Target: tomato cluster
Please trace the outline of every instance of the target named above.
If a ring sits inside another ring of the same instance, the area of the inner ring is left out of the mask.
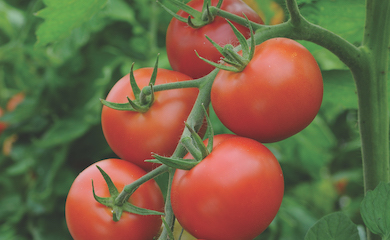
[[[173,18],[167,30],[167,54],[173,70],[154,68],[142,68],[131,72],[119,80],[112,88],[103,102],[101,119],[103,132],[108,144],[120,159],[109,159],[97,162],[80,173],[72,185],[66,204],[66,218],[70,232],[75,239],[152,239],[158,234],[161,224],[160,215],[142,216],[126,211],[118,222],[112,221],[116,206],[121,209],[123,202],[118,202],[118,192],[127,193],[124,188],[143,176],[151,176],[163,167],[176,169],[169,190],[172,210],[181,226],[198,239],[217,240],[253,239],[267,228],[278,212],[284,193],[284,180],[282,170],[275,156],[263,143],[280,141],[301,131],[314,119],[321,105],[323,89],[321,72],[313,56],[300,44],[287,38],[273,38],[251,48],[252,54],[245,50],[235,53],[238,60],[250,56],[236,72],[224,67],[215,75],[207,75],[216,67],[201,60],[195,52],[214,63],[221,63],[222,67],[232,62],[228,59],[221,61],[221,56],[233,55],[220,53],[215,46],[221,51],[229,43],[232,48],[253,34],[249,27],[234,23],[230,25],[224,18],[210,15],[210,6],[219,8],[234,15],[245,16],[255,24],[263,24],[261,18],[241,0],[226,0],[222,1],[212,0],[192,0],[187,5],[201,12],[202,19],[192,20],[188,12],[178,11],[177,16],[189,21],[185,22]],[[221,122],[235,134],[212,135],[210,125],[208,137],[203,143],[192,127],[185,124],[192,112],[204,85],[188,84],[196,82],[201,83],[212,80],[207,98]],[[152,179],[142,183],[129,193],[128,202],[140,208],[163,211],[163,200],[161,191]],[[189,152],[186,156],[172,156],[181,142]],[[184,144],[185,127],[189,130],[192,140]],[[113,179],[107,180],[99,171],[101,167]],[[110,190],[110,181],[115,187],[115,191]],[[205,21],[204,26],[194,26],[200,22]],[[205,35],[212,39],[213,43],[206,39]],[[184,167],[186,162],[194,165]]]

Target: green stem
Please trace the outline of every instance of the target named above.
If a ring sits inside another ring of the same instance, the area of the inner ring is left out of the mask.
[[[167,192],[164,209],[165,215],[164,217],[166,222],[169,227],[171,232],[173,231],[173,229],[175,221],[175,216],[172,209],[170,193],[171,191],[172,183],[175,171],[176,170],[171,168],[169,171],[169,176],[168,183]],[[165,225],[159,239],[160,240],[164,240],[168,239],[169,232],[166,228]]]
[[[291,17],[287,22],[273,26],[262,26],[256,34],[255,39],[257,44],[274,37],[285,37],[297,40],[305,40],[314,43],[327,49],[334,54],[352,70],[360,69],[361,51],[355,46],[338,35],[326,29],[307,21],[300,13],[295,0],[285,0]]]
[[[390,42],[390,1],[374,0],[366,0],[366,23],[363,42],[361,49],[364,55],[363,68],[359,71],[352,71],[356,82],[359,104],[359,123],[362,145],[362,155],[365,192],[372,190],[382,181],[388,183],[390,179],[389,170],[389,119],[387,86],[387,82]],[[367,230],[367,240],[381,239],[380,237]]]
[[[206,80],[204,78],[200,78],[200,79],[191,80],[176,82],[167,83],[163,84],[155,85],[153,87],[153,91],[155,92],[169,90],[173,89],[186,88],[199,88],[202,82]],[[147,86],[142,89],[142,93],[145,95],[147,95],[151,94],[151,87],[149,86]]]
[[[162,165],[151,171],[146,174],[140,178],[130,184],[126,185],[122,191],[115,200],[117,204],[121,205],[128,200],[131,195],[139,186],[148,181],[168,171],[169,171],[169,167]]]
[[[218,69],[216,69],[204,77],[199,79],[201,83],[199,87],[199,94],[192,110],[186,122],[190,126],[196,131],[198,131],[202,125],[204,120],[204,114],[203,105],[207,108],[210,103],[210,97],[211,87],[214,79],[217,73],[218,73]],[[170,198],[169,199],[171,187],[173,177],[174,169],[170,169],[170,179],[168,183],[168,187],[166,203],[165,210],[165,220],[173,231],[174,220],[175,220],[174,214],[171,207]],[[182,157],[188,152],[182,144],[178,144],[176,149],[172,156],[175,157]],[[166,240],[168,236],[168,231],[164,228],[158,240]],[[181,139],[187,137],[191,134],[187,128],[184,129]]]
[[[290,18],[287,22],[272,26],[268,25],[263,25],[252,22],[250,22],[254,31],[256,32],[255,37],[255,43],[257,45],[271,38],[280,37],[284,37],[299,40],[303,40],[312,42],[327,49],[336,55],[344,63],[351,69],[360,69],[361,60],[361,51],[355,46],[338,35],[324,28],[309,22],[300,14],[298,6],[295,0],[286,0],[286,4],[290,14]],[[238,16],[219,9],[212,8],[212,13],[243,25],[247,25],[248,21],[244,18]],[[236,48],[240,49],[241,45]]]
[[[209,9],[211,14],[214,16],[219,16],[230,20],[235,23],[237,23],[244,26],[248,26],[248,20],[245,18],[231,13],[220,9],[214,6],[211,6]],[[254,31],[262,26],[264,26],[263,25],[250,21],[250,25],[251,24]]]

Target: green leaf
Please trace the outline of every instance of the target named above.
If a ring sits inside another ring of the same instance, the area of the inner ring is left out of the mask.
[[[317,179],[321,177],[321,172],[326,165],[332,160],[332,150],[334,149],[336,141],[335,137],[328,125],[320,116],[317,116],[310,125],[300,132],[293,136],[284,140],[274,143],[265,144],[272,148],[276,155],[280,155],[279,160],[285,164],[292,164],[300,169],[310,174],[313,179]]]
[[[389,239],[390,235],[390,184],[381,182],[374,190],[367,192],[361,204],[361,213],[363,220],[365,224],[373,233],[381,235],[385,239]]]
[[[349,70],[335,70],[331,71],[324,71],[322,72],[324,84],[324,102],[333,104],[341,106],[345,109],[357,109],[358,103],[356,91],[356,87],[351,73]]]
[[[139,25],[139,23],[137,22],[135,10],[128,5],[125,1],[121,0],[110,0],[107,4],[106,8],[104,9],[104,13],[106,16],[116,20],[128,22],[130,24],[135,25]]]
[[[54,123],[52,127],[48,129],[40,140],[36,142],[39,147],[51,147],[62,144],[71,142],[84,135],[88,131],[90,127],[90,123],[87,122],[79,117],[74,118],[65,118],[58,121]]]
[[[43,46],[63,39],[71,34],[72,30],[80,26],[85,22],[89,21],[92,17],[104,7],[108,0],[85,0],[81,1],[69,0],[44,0],[46,7],[35,14],[45,20],[39,27],[36,33],[38,39],[37,46]]]
[[[323,80],[324,84],[324,92],[323,101],[321,109],[326,111],[325,113],[327,117],[335,117],[335,115],[341,111],[349,109],[358,109],[358,102],[356,86],[352,75],[349,70],[331,70],[329,71],[322,71]],[[388,102],[390,105],[390,84],[387,84],[389,97]],[[390,73],[389,75],[389,82],[390,80]]]
[[[324,84],[324,91],[323,100],[320,111],[323,115],[327,121],[333,121],[336,116],[341,112],[350,109],[358,109],[358,102],[355,83],[352,76],[351,72],[348,70],[333,70],[331,71],[322,71],[323,80]]]
[[[365,0],[359,0],[330,1],[324,0],[322,1],[310,1],[313,3],[303,4],[300,10],[303,16],[311,22],[329,30],[341,36],[353,44],[360,44],[363,36],[365,15]],[[343,63],[329,51],[319,46],[312,43],[304,43],[304,44],[314,56],[323,70],[342,69],[347,69]]]
[[[323,0],[321,1],[312,1],[312,4],[306,4],[300,9],[302,15],[310,21],[323,27],[341,36],[352,43],[360,43],[363,37],[365,14],[365,0],[354,0],[332,1]]]
[[[22,11],[9,5],[4,1],[0,1],[0,30],[1,30],[10,38],[16,37],[24,23],[25,23],[25,17]],[[0,42],[0,46],[1,45],[5,42]]]
[[[328,215],[320,219],[314,226],[310,228],[304,239],[305,240],[360,240],[359,234],[356,226],[344,213],[340,212],[336,212]]]

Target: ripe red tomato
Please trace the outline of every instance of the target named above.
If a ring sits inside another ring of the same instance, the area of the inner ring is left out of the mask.
[[[24,92],[19,92],[11,97],[7,103],[6,109],[8,110],[6,111],[11,111],[15,110],[16,107],[25,99],[25,95]]]
[[[275,38],[266,41],[256,47],[254,57],[242,72],[237,73],[229,71],[220,70],[216,77],[211,90],[211,101],[217,116],[225,126],[238,135],[252,138],[261,142],[273,142],[285,139],[299,132],[312,122],[319,110],[322,102],[323,92],[323,84],[321,72],[314,58],[307,49],[295,41],[285,38]]]
[[[274,218],[279,209],[284,194],[284,181],[281,168],[275,156],[262,144],[252,139],[238,136],[226,135],[216,135],[213,151],[197,165],[189,171],[176,169],[172,185],[171,196],[172,208],[181,226],[196,238],[219,240],[251,240],[265,230]]]
[[[5,110],[3,110],[0,106],[0,118],[6,111],[9,112],[14,111],[17,106],[24,100],[25,96],[26,95],[22,92],[21,92],[14,95],[8,100]],[[0,134],[8,127],[8,123],[0,121]]]
[[[152,240],[158,233],[162,224],[161,216],[154,215],[144,216],[124,212],[119,221],[113,222],[111,209],[97,202],[93,196],[91,178],[93,181],[96,195],[100,197],[110,197],[107,185],[96,165],[100,167],[108,174],[120,192],[125,185],[129,184],[147,173],[139,167],[129,162],[118,159],[106,159],[93,164],[81,172],[74,181],[68,194],[65,208],[66,220],[68,228],[74,240],[93,240],[121,239],[126,240],[130,239],[145,240],[147,239]],[[139,187],[130,198],[129,202],[139,207],[159,211],[163,211],[164,202],[162,193],[157,184],[154,180],[150,180]]]
[[[172,69],[186,74],[194,78],[199,78],[205,76],[215,68],[196,56],[195,50],[203,57],[211,61],[218,62],[222,56],[217,50],[205,37],[205,34],[221,46],[228,44],[232,44],[234,46],[238,46],[239,42],[230,26],[224,18],[216,16],[213,22],[200,28],[192,28],[186,23],[173,18],[168,27],[166,34],[166,46],[168,58]],[[262,19],[258,16],[259,15],[246,4],[240,0],[224,0],[221,6],[221,9],[240,16],[246,15],[249,20],[258,23],[263,23]],[[201,11],[204,0],[193,0],[186,4],[199,11]],[[248,28],[238,24],[233,23],[237,28],[246,38],[250,38],[250,32]],[[187,18],[188,14],[181,10],[176,14]],[[218,0],[212,0],[211,3],[213,6],[217,6]]]
[[[0,121],[0,134],[6,129],[7,125],[7,123],[5,122]],[[1,118],[4,113],[4,110],[0,107],[0,116]]]
[[[132,162],[146,170],[150,170],[157,165],[143,161],[154,158],[150,154],[155,153],[160,155],[171,156],[178,143],[185,125],[184,122],[187,118],[195,102],[198,92],[198,88],[186,88],[184,89],[176,89],[158,92],[155,93],[155,101],[149,110],[145,113],[115,110],[105,106],[103,108],[101,117],[103,133],[111,149],[122,159]],[[127,96],[133,100],[134,96],[132,92],[129,80],[129,75],[126,75],[115,84],[107,96],[106,100],[111,102],[122,103],[127,102]],[[181,73],[164,69],[159,69],[157,75],[156,85],[171,82],[182,81],[192,79]],[[148,85],[153,69],[151,68],[144,68],[133,71],[136,81],[140,88]]]

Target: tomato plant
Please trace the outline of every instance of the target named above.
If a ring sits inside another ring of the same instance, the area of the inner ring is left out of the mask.
[[[310,118],[301,107],[318,101],[310,99],[315,87],[309,88],[303,83],[304,94],[299,93],[300,88],[295,85],[285,88],[281,81],[267,81],[276,85],[272,90],[269,84],[257,89],[257,82],[266,83],[263,78],[270,77],[269,65],[258,63],[255,68],[236,68],[241,73],[230,73],[238,78],[247,70],[256,68],[261,74],[256,83],[239,85],[253,91],[243,95],[236,87],[234,101],[227,100],[216,110],[229,112],[225,118],[232,118],[240,128],[253,127],[245,132],[235,131],[237,135],[258,134],[257,129],[263,129],[268,135],[260,141],[278,141],[267,145],[278,159],[284,172],[286,190],[282,206],[270,226],[255,239],[300,239],[311,240],[323,238],[354,239],[378,240],[390,236],[390,226],[382,219],[389,219],[388,197],[390,193],[389,179],[389,87],[390,2],[381,0],[331,1],[303,0],[243,0],[257,12],[265,25],[223,8],[230,0],[204,0],[200,12],[183,3],[191,0],[174,0],[150,1],[140,0],[30,1],[0,0],[0,104],[6,113],[0,119],[10,126],[0,134],[0,166],[0,239],[52,239],[54,235],[64,239],[71,239],[63,214],[65,199],[73,181],[82,168],[100,159],[115,156],[103,135],[100,115],[103,109],[98,100],[105,98],[114,81],[124,76],[131,62],[136,62],[140,68],[148,67],[156,54],[161,53],[161,68],[172,69],[175,61],[168,53],[173,52],[185,52],[181,44],[199,43],[202,48],[189,50],[227,67],[234,57],[243,66],[252,62],[236,56],[252,55],[246,46],[251,45],[250,50],[260,47],[263,55],[272,41],[285,42],[289,39],[296,40],[308,49],[318,62],[324,81],[324,94],[320,112],[304,131],[293,136]],[[119,104],[106,104],[124,109],[113,111],[145,117],[153,111],[162,94],[182,89],[195,91],[191,109],[178,123],[158,114],[156,120],[170,127],[179,128],[173,153],[156,152],[153,148],[140,161],[151,158],[142,176],[122,184],[121,192],[113,194],[107,176],[99,169],[106,183],[94,187],[96,195],[90,187],[84,193],[96,197],[91,206],[99,206],[107,211],[107,222],[94,227],[98,235],[104,227],[119,226],[130,216],[142,216],[141,212],[123,213],[119,209],[127,208],[143,185],[155,178],[165,194],[165,201],[161,234],[157,234],[159,240],[178,239],[173,233],[180,233],[181,226],[174,227],[175,213],[172,209],[171,188],[175,172],[195,172],[223,147],[226,142],[243,136],[235,136],[218,143],[219,135],[215,139],[215,150],[201,148],[203,141],[194,134],[204,122],[205,110],[215,103],[213,86],[225,71],[207,65],[211,72],[202,74],[180,81],[140,86],[140,91]],[[137,142],[123,138],[133,136],[125,132],[127,127],[118,127],[112,138],[121,140],[125,149],[138,154],[147,145],[166,136],[154,122],[144,128]],[[166,31],[171,19],[158,2],[175,7],[170,10],[173,15],[179,10],[185,29],[179,29],[175,36],[179,42],[167,47]],[[253,109],[273,102],[282,104],[261,115],[267,122],[257,121],[255,126],[245,121]],[[221,123],[223,115],[216,116],[210,107],[211,121],[208,136],[229,132]],[[10,113],[6,102],[17,92],[26,92],[26,101]],[[239,36],[234,28],[213,36],[217,29],[212,26],[220,21],[245,29],[244,36]],[[286,57],[278,52],[281,59],[272,75],[278,77],[291,70]],[[214,60],[201,49],[213,39],[214,47],[224,53]],[[202,32],[209,27],[215,32],[205,34],[209,37],[184,39],[185,31]],[[187,67],[203,67],[196,59],[186,55],[177,62]],[[292,79],[305,74],[312,69],[308,65],[287,76]],[[207,181],[226,168],[223,161],[206,177]],[[233,31],[237,37],[225,42],[217,38]],[[217,190],[209,195],[235,189],[236,182],[229,187]],[[243,205],[239,202],[230,208],[233,215]],[[184,158],[189,150],[195,159]],[[298,65],[303,58],[295,57],[294,63]],[[247,41],[249,30],[253,30],[253,36]],[[230,81],[227,77],[224,81],[227,90]],[[107,171],[116,183],[115,173]],[[108,187],[109,196],[100,193]],[[126,238],[135,239],[137,235],[128,234]],[[290,57],[302,51],[288,52]],[[231,215],[219,222],[224,225]],[[225,151],[229,153],[236,147],[232,146]],[[249,194],[242,201],[253,199]],[[246,228],[239,234],[249,234]],[[379,183],[379,194],[374,192]],[[249,211],[244,215],[254,218]],[[276,94],[280,88],[285,94]],[[119,125],[114,119],[110,125]],[[242,108],[245,112],[232,112]],[[198,193],[203,189],[191,189]],[[339,213],[327,215],[335,210]],[[230,226],[224,229],[235,230]]]
[[[155,215],[145,216],[124,212],[119,222],[113,221],[112,211],[113,210],[97,202],[92,194],[92,179],[96,195],[103,197],[109,197],[110,195],[105,181],[102,175],[96,166],[102,168],[111,178],[118,191],[121,191],[125,185],[134,181],[143,176],[146,172],[139,167],[129,162],[118,159],[106,159],[97,162],[91,165],[81,172],[74,181],[68,194],[65,207],[66,221],[70,232],[74,240],[100,239],[104,240],[111,239],[148,239],[152,240],[159,232],[161,225],[161,217]],[[150,180],[138,188],[132,195],[128,201],[136,206],[152,210],[162,211],[164,203],[161,191],[154,180]]]
[[[186,88],[184,89],[174,89],[155,93],[152,105],[146,112],[128,111],[123,111],[117,110],[104,106],[101,115],[102,127],[104,135],[111,149],[121,158],[134,163],[140,166],[146,170],[150,170],[154,167],[152,163],[144,162],[144,160],[152,158],[150,154],[155,153],[163,155],[171,155],[175,149],[184,128],[184,123],[193,106],[199,90],[195,88]],[[119,80],[112,88],[108,94],[106,100],[111,102],[122,103],[128,102],[127,97],[134,100],[134,95],[130,83],[130,75],[128,74]],[[192,79],[181,73],[164,69],[159,69],[157,73],[156,85],[166,83],[177,82]],[[134,76],[136,81],[140,88],[147,86],[154,68],[143,68],[134,71]]]
[[[282,140],[299,132],[309,125],[317,114],[321,105],[323,94],[323,84],[321,72],[316,61],[310,52],[300,44],[290,39],[284,38],[274,38],[257,45],[253,57],[241,72],[236,72],[220,70],[214,81],[211,92],[211,102],[218,117],[225,126],[238,135],[249,137],[262,142],[273,142]]]
[[[265,230],[274,218],[279,209],[284,194],[284,183],[282,171],[276,158],[264,145],[254,140],[242,137],[230,135],[215,135],[216,142],[213,151],[190,171],[177,169],[173,179],[171,194],[172,209],[181,225],[190,233],[198,238],[211,239],[252,239]]]
[[[214,62],[218,62],[222,56],[215,48],[205,37],[205,34],[222,46],[229,44],[238,45],[239,43],[234,33],[229,25],[224,18],[217,16],[210,23],[198,28],[192,28],[186,23],[174,18],[171,21],[167,29],[166,36],[166,49],[171,67],[175,70],[186,74],[194,78],[203,77],[214,69],[214,67],[204,62],[197,57],[195,51],[201,56]],[[239,16],[247,16],[249,20],[258,23],[264,23],[255,11],[240,0],[224,0],[221,5],[221,9]],[[201,10],[203,5],[203,0],[192,0],[187,4],[197,10]],[[248,28],[239,24],[233,23],[244,36],[248,38],[250,36],[250,32]],[[185,11],[178,11],[178,15],[185,18],[189,16]],[[217,4],[218,0],[211,0],[213,7]]]

